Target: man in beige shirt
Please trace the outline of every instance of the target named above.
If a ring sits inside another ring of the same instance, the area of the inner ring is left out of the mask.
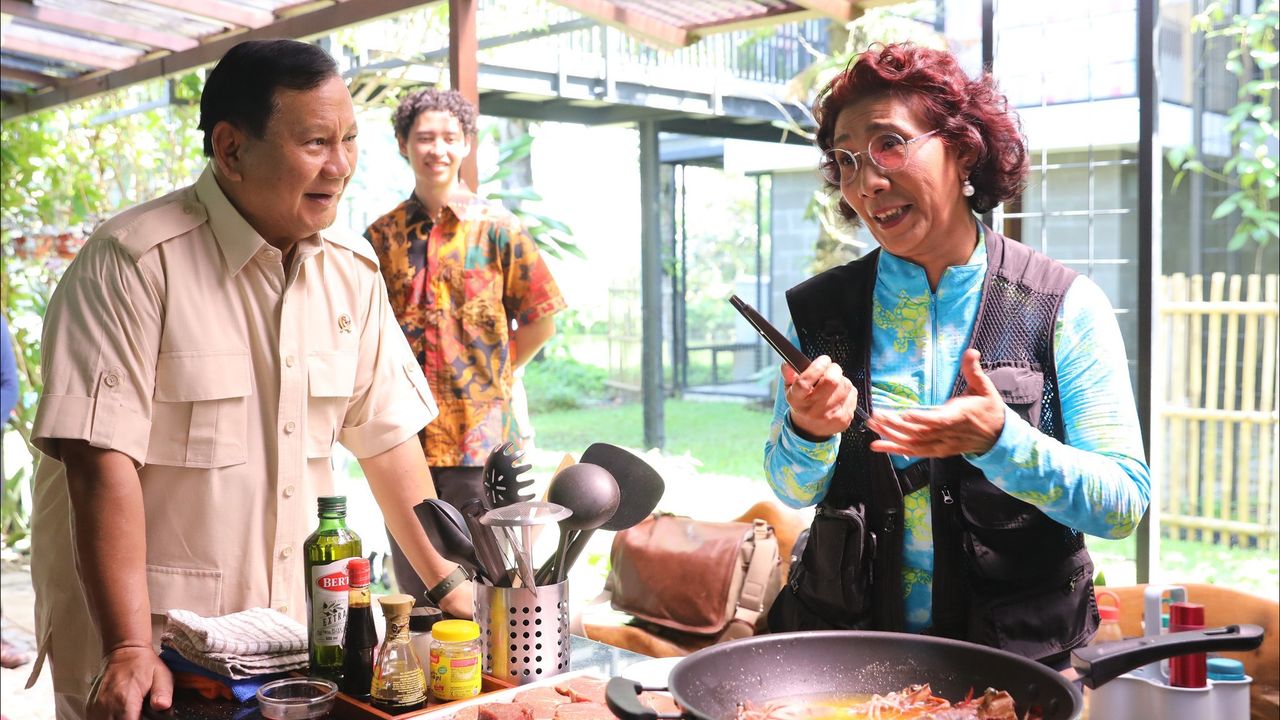
[[[210,164],[194,185],[124,212],[101,226],[68,269],[47,310],[43,351],[44,388],[34,429],[35,443],[44,454],[35,481],[32,560],[41,655],[51,659],[59,718],[138,718],[144,701],[161,710],[171,703],[173,678],[155,653],[166,610],[184,608],[209,617],[264,605],[305,622],[303,541],[316,524],[316,497],[332,493],[331,446],[339,440],[358,457],[386,523],[428,586],[446,588],[458,579],[457,567],[434,552],[413,515],[412,506],[434,493],[417,434],[437,413],[430,391],[391,311],[374,255],[362,237],[329,229],[356,160],[356,126],[351,98],[330,57],[312,45],[286,40],[244,42],[229,51],[208,76],[201,102],[201,127]],[[461,583],[442,600],[447,611],[465,616],[472,612],[469,583]]]

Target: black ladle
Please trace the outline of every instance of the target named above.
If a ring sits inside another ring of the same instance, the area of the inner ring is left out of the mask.
[[[432,497],[414,506],[414,512],[431,543],[443,557],[460,565],[474,577],[478,577],[492,584],[494,580],[480,567],[472,540],[465,519],[457,508],[442,500]]]
[[[634,454],[620,447],[606,443],[593,443],[582,455],[581,462],[598,465],[609,471],[617,483],[620,497],[618,509],[610,519],[601,525],[599,529],[616,532],[633,527],[651,514],[665,493],[665,484],[660,475],[646,462]],[[559,577],[564,578],[583,550],[593,531],[588,530],[577,533],[568,546],[564,561],[557,569]]]
[[[506,563],[498,543],[498,539],[492,529],[482,524],[479,519],[490,509],[482,498],[470,498],[459,509],[465,521],[474,545],[476,558],[481,569],[494,585],[509,586],[510,582],[506,569]]]
[[[573,534],[593,530],[610,520],[618,511],[620,500],[620,490],[612,474],[598,465],[590,463],[577,463],[562,470],[553,477],[548,488],[548,501],[570,508],[574,514],[559,521],[560,535],[556,554],[538,570],[536,581],[538,585],[555,584],[565,580],[562,572],[569,542]]]

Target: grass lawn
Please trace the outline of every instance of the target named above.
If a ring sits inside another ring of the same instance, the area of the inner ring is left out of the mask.
[[[668,400],[664,407],[666,440],[665,453],[677,455],[688,453],[701,462],[703,472],[732,475],[763,480],[763,446],[768,436],[771,413],[755,405],[739,403]],[[643,405],[636,403],[602,405],[584,409],[532,413],[532,420],[537,432],[538,447],[579,453],[593,442],[605,442],[633,448],[644,448]]]

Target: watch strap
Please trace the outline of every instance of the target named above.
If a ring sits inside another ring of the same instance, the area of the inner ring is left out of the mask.
[[[441,601],[451,592],[464,582],[468,580],[469,576],[462,566],[459,565],[449,574],[437,584],[426,591],[425,595],[429,601],[438,606]]]

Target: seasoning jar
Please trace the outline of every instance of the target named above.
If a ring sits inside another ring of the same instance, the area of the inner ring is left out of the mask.
[[[1095,592],[1097,600],[1096,604],[1100,619],[1098,630],[1090,644],[1094,645],[1111,642],[1117,642],[1123,639],[1123,635],[1120,624],[1120,601],[1118,595],[1111,591],[1098,588]],[[1104,598],[1110,598],[1113,605],[1105,605],[1100,602]]]
[[[432,640],[431,629],[435,623],[443,620],[443,612],[437,608],[426,606],[415,606],[409,616],[410,642],[419,658],[425,661],[429,661]]]
[[[443,620],[432,624],[430,650],[430,683],[432,695],[443,702],[476,697],[481,691],[481,659],[483,651],[478,623],[467,620]]]

